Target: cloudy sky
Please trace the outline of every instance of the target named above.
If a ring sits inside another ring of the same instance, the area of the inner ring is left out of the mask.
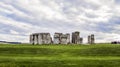
[[[29,42],[29,35],[32,33],[46,32],[50,32],[52,36],[55,32],[70,33],[76,31],[80,31],[81,33],[81,37],[84,37],[84,42],[88,41],[86,39],[89,34],[95,34],[96,40],[96,42],[109,42],[115,40],[120,40],[120,0],[0,0],[0,40],[5,41],[12,41],[25,42]]]

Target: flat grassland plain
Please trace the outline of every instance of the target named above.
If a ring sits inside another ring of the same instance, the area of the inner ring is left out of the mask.
[[[6,45],[0,44],[0,67],[120,67],[120,45],[101,44],[93,45],[27,45],[23,44],[21,45]]]

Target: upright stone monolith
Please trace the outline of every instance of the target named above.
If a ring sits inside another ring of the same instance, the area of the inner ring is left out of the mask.
[[[76,31],[77,32],[73,32],[72,35],[72,44],[82,44],[82,42],[83,38],[80,38],[80,32]]]
[[[60,44],[61,42],[61,37],[62,33],[55,33],[54,36],[54,44]]]
[[[92,34],[91,37],[91,44],[94,44],[95,42],[94,34]]]
[[[88,44],[94,44],[95,43],[95,39],[94,34],[92,34],[88,36]]]
[[[51,38],[50,33],[34,33],[36,34],[31,34],[30,37],[30,43],[35,45],[38,44],[51,44],[52,43],[52,39]]]
[[[66,44],[70,43],[70,34],[65,34],[59,33],[55,33],[54,36],[54,44]]]

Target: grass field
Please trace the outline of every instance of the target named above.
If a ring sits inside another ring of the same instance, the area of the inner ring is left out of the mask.
[[[0,48],[0,67],[120,67],[120,45],[101,44],[93,45],[61,45],[2,45],[1,43]]]

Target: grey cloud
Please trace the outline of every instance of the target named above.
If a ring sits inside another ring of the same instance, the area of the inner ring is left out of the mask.
[[[4,20],[4,21],[2,25],[0,25],[0,28],[2,28],[2,32],[0,32],[1,33],[3,33],[10,34],[10,32],[7,33],[6,31],[8,31],[13,30],[23,34],[19,34],[19,36],[26,34],[26,36],[24,38],[26,37],[26,42],[28,42],[27,40],[28,40],[27,38],[30,33],[39,32],[48,32],[52,33],[57,32],[63,32],[63,33],[67,32],[71,32],[76,30],[81,31],[83,37],[86,38],[88,34],[94,33],[97,34],[96,37],[98,39],[97,41],[103,40],[108,41],[108,39],[110,40],[112,36],[117,36],[117,34],[119,33],[115,32],[120,30],[118,27],[116,30],[115,26],[120,25],[119,21],[119,17],[118,15],[120,11],[119,10],[119,6],[113,3],[113,1],[107,0],[94,0],[96,1],[91,0],[87,1],[89,0],[18,0],[1,0],[1,2],[7,7],[1,7],[3,11],[0,13],[0,17],[1,15],[3,17],[9,21]],[[3,12],[6,9],[11,9],[7,11],[13,12],[12,14],[6,13],[8,12]],[[112,6],[115,7],[114,10],[110,7]],[[3,28],[3,26],[8,26],[5,28]],[[5,24],[6,22],[10,24]],[[107,35],[102,35],[105,33]],[[114,33],[114,35],[112,34],[110,33]],[[113,27],[111,26],[112,24],[113,26]],[[19,39],[20,38],[16,39],[19,40]],[[10,20],[7,19],[12,19]],[[3,21],[3,20],[0,20],[1,21]],[[98,37],[101,36],[103,37]],[[111,36],[110,38],[108,37]],[[117,3],[117,0],[116,1]],[[17,24],[14,24],[15,23]]]

